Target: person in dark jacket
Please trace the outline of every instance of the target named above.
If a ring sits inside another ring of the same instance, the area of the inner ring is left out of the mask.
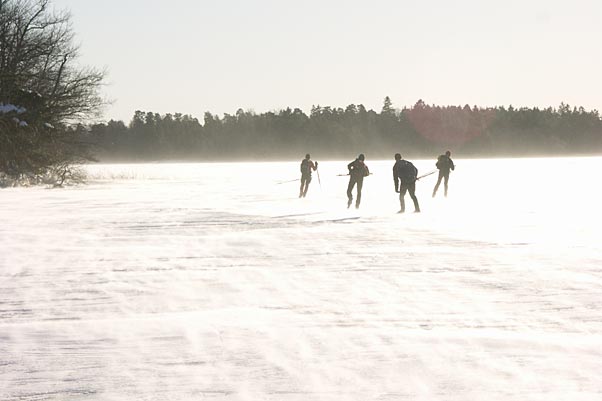
[[[301,174],[301,182],[300,189],[299,198],[307,196],[308,187],[312,179],[312,170],[316,171],[318,167],[318,163],[316,160],[315,164],[311,159],[310,154],[306,154],[305,158],[301,162],[300,168]]]
[[[364,162],[365,158],[364,154],[360,154],[357,159],[348,164],[347,168],[348,167],[350,178],[347,191],[348,202],[347,207],[349,208],[353,200],[352,190],[357,183],[357,196],[355,205],[358,209],[361,201],[361,193],[363,185],[363,179],[370,174],[368,168]]]
[[[416,183],[418,172],[417,168],[410,162],[402,159],[401,155],[398,152],[395,156],[395,163],[393,167],[393,172],[394,184],[396,193],[399,193],[400,207],[399,213],[405,213],[405,203],[404,199],[406,192],[409,192],[411,198],[414,204],[415,213],[419,213],[420,211],[418,200],[415,194]]]
[[[454,164],[451,158],[451,153],[448,149],[444,155],[440,155],[437,160],[436,166],[439,171],[438,178],[437,182],[433,190],[432,197],[434,198],[438,189],[443,178],[444,181],[444,196],[447,197],[448,191],[448,184],[450,172],[454,170],[455,168]]]

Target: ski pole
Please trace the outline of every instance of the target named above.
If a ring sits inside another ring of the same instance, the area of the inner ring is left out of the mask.
[[[281,181],[276,183],[276,185],[278,185],[288,183],[294,182],[300,180],[298,179],[293,179],[295,180]]]
[[[433,170],[435,171],[432,171],[416,178],[416,180],[420,180],[420,179],[428,176],[433,174],[437,172],[437,170]]]

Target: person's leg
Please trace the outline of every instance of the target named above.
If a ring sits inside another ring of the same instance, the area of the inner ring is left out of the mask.
[[[299,198],[301,198],[303,196],[305,184],[306,177],[303,175],[302,174],[300,187]]]
[[[355,185],[355,180],[352,178],[350,178],[347,191],[348,202],[347,206],[348,208],[351,204],[353,200],[352,191]]]
[[[443,177],[441,170],[440,170],[438,175],[438,179],[436,184],[433,190],[432,197],[436,197],[435,196],[440,184]]]
[[[307,193],[309,185],[310,184],[312,179],[311,175],[306,178],[306,180],[305,187],[303,193],[303,197],[305,197]]]
[[[444,193],[445,197],[447,197],[448,191],[449,171],[444,177]]]
[[[402,183],[400,187],[400,193],[399,197],[400,203],[400,209],[399,213],[404,213],[405,211],[405,202],[404,198],[407,191],[407,187]]]
[[[356,205],[355,203],[356,208],[360,208],[359,207],[361,200],[363,183],[363,179],[359,179],[357,183],[357,194]]]
[[[419,204],[417,198],[415,194],[415,187],[416,189],[415,183],[413,183],[408,186],[408,191],[412,200],[413,200],[414,205],[415,209],[415,212],[420,212],[420,209]]]

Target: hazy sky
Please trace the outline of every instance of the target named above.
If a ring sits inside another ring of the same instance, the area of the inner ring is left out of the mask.
[[[55,7],[70,9],[84,64],[107,68],[109,73],[105,95],[115,101],[106,111],[105,117],[129,121],[135,110],[189,113],[201,119],[204,112],[233,113],[239,108],[261,112],[288,107],[299,107],[308,113],[313,104],[341,107],[353,103],[380,110],[383,98],[388,94],[396,107],[410,106],[420,99],[442,105],[475,105],[556,106],[562,102],[602,110],[602,0],[457,0],[406,1],[402,0],[305,0],[301,1],[271,0],[54,0]]]

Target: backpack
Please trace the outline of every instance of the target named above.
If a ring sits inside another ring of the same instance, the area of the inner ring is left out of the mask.
[[[401,160],[398,165],[397,171],[402,183],[411,183],[416,181],[417,175],[417,170],[414,165],[410,162],[405,160]]]
[[[311,172],[310,168],[309,161],[308,159],[303,159],[300,166],[300,172],[303,174],[310,174]]]
[[[447,164],[445,159],[446,157],[442,155],[438,157],[436,164],[437,169],[443,169],[445,168]]]

